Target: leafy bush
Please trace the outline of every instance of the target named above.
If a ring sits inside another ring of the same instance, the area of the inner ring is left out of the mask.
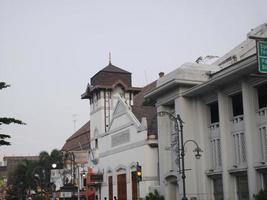
[[[266,200],[267,198],[267,190],[260,190],[258,194],[256,195],[255,196],[255,200]]]
[[[151,192],[147,195],[145,199],[148,200],[164,200],[164,196],[160,195],[157,190],[154,190],[154,193],[151,193]]]

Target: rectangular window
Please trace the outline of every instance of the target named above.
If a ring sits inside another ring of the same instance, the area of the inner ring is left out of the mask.
[[[247,175],[243,175],[241,176],[237,176],[236,178],[237,190],[237,194],[238,200],[249,200],[248,184]]]
[[[221,156],[221,149],[220,132],[219,123],[214,123],[210,125],[210,141],[211,157],[212,169],[220,169],[222,165]]]
[[[267,133],[266,131],[267,127],[265,126],[264,126],[260,128],[259,129],[260,142],[261,146],[260,144],[261,150],[261,157],[262,161],[267,161]]]
[[[238,94],[237,94],[233,96],[232,97],[232,102],[233,112],[233,116],[243,115],[243,107],[242,94],[240,93]]]
[[[212,152],[211,150],[212,158],[212,167],[213,169],[217,169],[221,167],[222,166],[221,155],[221,150],[220,139],[212,139],[210,140],[211,144],[211,148]]]
[[[245,137],[244,133],[240,132],[236,133],[234,133],[233,136],[234,153],[234,165],[240,165],[245,164],[247,160],[246,157],[246,146]]]
[[[113,183],[112,176],[108,176],[108,183],[109,197],[108,196],[109,200],[113,200]]]
[[[267,107],[267,84],[266,84],[264,85],[263,85],[257,88],[258,90],[258,97],[259,109],[266,107]]]
[[[241,160],[242,163],[246,163],[247,159],[246,161],[246,148],[245,137],[244,133],[240,133],[240,146],[241,150],[240,148],[241,152],[240,155],[242,155]]]
[[[213,102],[215,103],[212,103],[209,105],[210,109],[210,115],[211,123],[214,123],[219,122],[219,115],[218,102]]]
[[[223,200],[223,185],[222,178],[220,177],[213,179],[214,196],[214,200]]]
[[[98,139],[96,137],[95,142],[95,148],[98,148]]]

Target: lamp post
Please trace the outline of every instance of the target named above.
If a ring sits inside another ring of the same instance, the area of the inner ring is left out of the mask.
[[[178,113],[176,116],[168,112],[164,111],[161,111],[157,114],[161,117],[165,116],[166,115],[168,116],[170,120],[174,121],[175,125],[175,129],[176,139],[175,144],[170,145],[173,146],[177,145],[177,148],[175,148],[175,152],[177,153],[177,162],[176,162],[178,169],[179,174],[182,174],[183,194],[182,200],[188,200],[188,198],[186,196],[186,185],[185,181],[186,177],[185,172],[185,163],[184,159],[185,155],[185,149],[184,151],[185,145],[189,142],[193,142],[196,146],[194,152],[196,152],[196,157],[198,160],[201,156],[200,152],[203,152],[200,148],[196,141],[192,140],[188,140],[184,142],[183,131],[183,125],[184,123]],[[180,159],[181,161],[181,165],[183,166],[180,166]],[[178,181],[178,176],[177,179]]]
[[[75,174],[77,169],[77,180],[76,178],[77,184],[77,199],[80,200],[80,170],[80,166],[76,163],[75,158],[74,152],[66,152],[65,155],[65,161],[68,160],[72,161],[71,162],[71,182],[74,187],[75,181],[76,176]]]
[[[52,200],[55,200],[55,196],[56,186],[54,182],[53,182],[51,186],[52,192]],[[51,167],[52,165],[52,169],[56,169],[57,168],[57,164],[56,163],[52,163]]]

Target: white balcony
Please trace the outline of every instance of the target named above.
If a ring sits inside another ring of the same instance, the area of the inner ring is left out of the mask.
[[[220,138],[220,129],[219,122],[214,123],[210,124],[210,137],[213,138]]]
[[[219,171],[221,171],[222,162],[221,157],[221,151],[220,134],[220,126],[219,122],[215,123],[212,123],[210,126],[210,142],[211,160],[210,167],[212,168],[208,169],[212,171],[212,173]]]
[[[262,125],[267,124],[267,107],[266,107],[259,109],[257,112],[257,124],[261,126]]]
[[[244,119],[243,115],[239,115],[234,117],[231,119],[232,127],[231,133],[232,131],[232,133],[237,132],[244,132]]]

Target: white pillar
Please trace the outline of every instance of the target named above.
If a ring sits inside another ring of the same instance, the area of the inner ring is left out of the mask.
[[[197,180],[198,194],[199,192],[198,199],[203,199],[207,200],[211,199],[213,195],[212,192],[212,183],[211,179],[207,177],[206,172],[206,170],[208,170],[210,166],[210,161],[211,157],[210,153],[210,144],[209,139],[210,137],[208,125],[209,125],[209,117],[210,115],[208,106],[200,99],[197,99],[196,104],[196,112],[193,119],[195,121],[194,128],[194,132],[195,138],[199,145],[199,147],[204,151],[200,154],[202,155],[200,159],[199,160],[195,160],[198,166],[196,166],[198,179]]]
[[[165,195],[165,199],[168,200],[172,200],[169,196],[169,183],[167,183],[165,179],[165,175],[172,170],[173,170],[172,165],[172,153],[170,150],[166,150],[166,147],[170,147],[171,145],[171,126],[169,117],[167,115],[162,117],[158,117],[158,141],[159,161],[159,171],[160,171],[159,175],[160,181],[160,185],[161,193],[162,191]],[[157,109],[157,112],[164,111],[168,112],[172,112],[172,111],[163,106],[159,106]]]
[[[246,82],[242,82],[242,98],[243,100],[244,118],[245,134],[247,161],[248,168],[247,171],[248,178],[249,194],[251,200],[253,200],[253,194],[257,194],[257,173],[255,169],[254,168],[255,163],[259,161],[260,160],[259,156],[260,156],[258,140],[258,132],[257,123],[256,112],[258,108],[257,96],[257,92],[255,88],[254,88]]]
[[[196,140],[195,135],[195,131],[194,127],[196,123],[193,116],[195,115],[196,111],[196,105],[195,105],[193,100],[184,97],[180,97],[175,100],[175,110],[176,114],[180,114],[181,119],[184,121],[183,138],[184,142],[188,140]],[[184,158],[185,162],[185,166],[186,172],[185,170],[186,180],[185,178],[186,190],[187,198],[189,199],[192,197],[197,197],[198,193],[198,188],[197,183],[198,185],[197,179],[198,181],[197,167],[199,163],[199,159],[197,161],[194,155],[196,154],[192,151],[195,149],[195,144],[191,142],[190,142],[186,144],[185,149],[185,156]],[[179,182],[179,189],[182,193],[183,190],[182,183],[182,178]],[[195,141],[198,142],[200,141]]]
[[[232,115],[231,114],[232,110],[231,101],[229,97],[221,92],[218,92],[219,117],[220,127],[220,132],[222,153],[223,183],[224,200],[234,200],[235,198],[235,190],[234,177],[229,174],[228,169],[232,168],[233,162],[233,149],[231,133],[230,132],[231,128],[230,119]]]

